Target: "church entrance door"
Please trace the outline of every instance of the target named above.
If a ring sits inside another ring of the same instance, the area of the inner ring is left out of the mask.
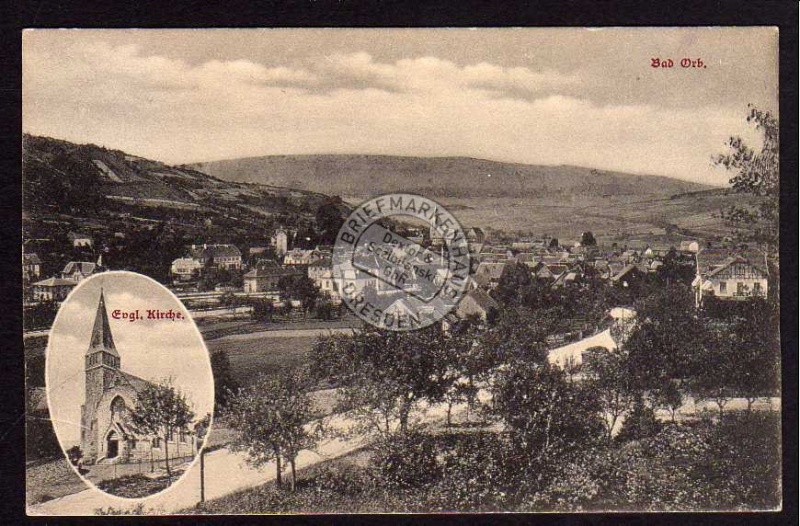
[[[106,458],[114,458],[118,456],[119,452],[119,443],[116,432],[112,431],[108,436],[107,441],[107,453]]]

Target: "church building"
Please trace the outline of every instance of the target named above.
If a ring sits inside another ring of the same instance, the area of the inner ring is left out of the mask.
[[[105,463],[120,463],[163,460],[167,451],[170,459],[192,456],[197,452],[198,445],[195,435],[186,430],[176,430],[164,445],[164,437],[138,435],[129,422],[129,409],[136,406],[137,394],[151,383],[122,370],[122,358],[115,345],[111,331],[102,290],[101,291],[89,345],[85,355],[85,399],[81,409],[81,446],[84,464]]]

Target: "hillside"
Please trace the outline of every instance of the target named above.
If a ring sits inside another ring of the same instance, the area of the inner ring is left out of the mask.
[[[27,251],[38,253],[43,262],[45,275],[50,275],[71,260],[95,260],[102,253],[104,263],[114,268],[127,268],[164,278],[171,260],[180,256],[185,243],[235,243],[246,251],[248,246],[267,243],[276,226],[291,228],[310,243],[322,241],[313,234],[321,232],[316,223],[318,209],[337,210],[340,215],[346,215],[348,207],[322,194],[272,186],[224,181],[189,168],[173,166],[94,145],[80,145],[50,138],[25,135],[23,139],[23,232]],[[91,253],[80,253],[72,248],[68,238],[69,231],[79,231],[93,236],[95,245]]]
[[[23,193],[25,216],[31,218],[59,214],[88,219],[113,216],[130,220],[185,220],[187,226],[196,226],[196,220],[233,220],[238,227],[263,226],[267,223],[292,221],[310,223],[316,210],[328,198],[321,194],[266,185],[228,182],[186,167],[177,167],[93,145],[78,145],[65,141],[25,135],[23,146]]]
[[[399,191],[422,194],[432,197],[539,197],[566,195],[604,196],[620,196],[671,195],[706,190],[712,187],[660,176],[645,176],[570,166],[547,166],[516,164],[461,157],[426,158],[372,155],[297,155],[256,157],[194,164],[194,168],[228,181],[262,183],[346,196],[364,196]]]

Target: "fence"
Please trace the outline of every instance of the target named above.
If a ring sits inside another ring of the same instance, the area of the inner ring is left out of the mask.
[[[153,473],[161,470],[165,470],[165,462],[163,458],[161,459],[140,459],[131,462],[119,463],[97,464],[89,466],[83,466],[83,470],[87,471],[84,475],[91,480],[96,482],[118,478],[131,475]],[[171,468],[192,461],[196,455],[192,454],[193,455],[170,457],[169,464]]]

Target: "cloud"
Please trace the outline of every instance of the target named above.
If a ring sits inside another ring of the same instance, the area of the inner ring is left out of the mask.
[[[84,142],[90,141],[167,162],[176,163],[271,154],[348,153],[439,156],[460,155],[534,164],[573,164],[640,173],[654,173],[722,185],[728,177],[710,166],[710,156],[722,150],[728,135],[745,133],[744,109],[728,107],[678,108],[639,103],[595,102],[590,95],[592,81],[574,73],[495,65],[485,61],[463,65],[429,55],[381,63],[367,52],[333,53],[270,67],[249,59],[213,60],[192,64],[176,59],[144,54],[138,46],[81,43],[24,55],[23,120],[25,131]]]

